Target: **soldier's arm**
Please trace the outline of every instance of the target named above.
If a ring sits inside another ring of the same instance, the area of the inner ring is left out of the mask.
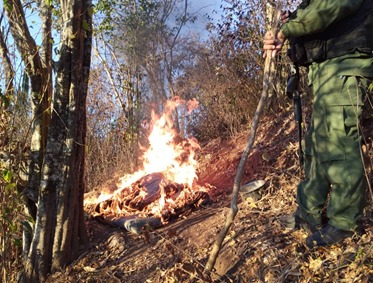
[[[360,6],[363,0],[313,0],[310,5],[303,9],[299,8],[296,12],[296,17],[283,24],[281,28],[281,35],[286,38],[293,37],[297,37],[314,34],[315,33],[321,32],[334,23],[344,18],[348,18],[348,16],[357,10]]]

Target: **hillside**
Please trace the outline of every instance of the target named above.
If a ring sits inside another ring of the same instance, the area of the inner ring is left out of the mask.
[[[212,274],[210,282],[368,282],[373,282],[372,265],[373,254],[372,247],[372,206],[371,203],[365,217],[366,233],[360,238],[353,238],[328,248],[320,248],[313,251],[308,250],[303,244],[306,234],[301,231],[287,231],[282,228],[279,221],[280,216],[292,212],[295,207],[295,189],[301,174],[298,163],[297,152],[297,130],[289,109],[286,115],[271,115],[261,122],[256,141],[245,168],[243,184],[256,180],[265,180],[265,186],[256,194],[249,198],[240,201],[239,211],[223,245]],[[215,189],[209,193],[213,203],[204,205],[185,213],[161,228],[138,235],[99,222],[91,217],[87,216],[87,222],[91,243],[89,248],[83,251],[79,259],[65,270],[50,277],[49,282],[209,282],[201,273],[209,256],[212,245],[224,222],[230,206],[230,194],[239,161],[248,136],[248,128],[230,140],[215,140],[203,146],[198,154],[199,166],[199,184],[209,183]],[[108,184],[118,180],[108,180]]]

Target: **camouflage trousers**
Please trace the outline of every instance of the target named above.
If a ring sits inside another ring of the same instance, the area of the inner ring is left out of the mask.
[[[305,137],[304,146],[305,166],[304,164],[305,179],[297,186],[297,200],[298,206],[297,215],[308,222],[317,225],[322,223],[322,211],[326,207],[326,215],[330,225],[345,230],[354,230],[359,226],[363,214],[365,194],[366,178],[364,171],[363,159],[361,149],[361,138],[359,134],[359,125],[362,114],[363,98],[369,80],[351,76],[340,76],[330,73],[324,72],[321,78],[316,78],[311,84],[314,95],[313,110],[310,127]]]

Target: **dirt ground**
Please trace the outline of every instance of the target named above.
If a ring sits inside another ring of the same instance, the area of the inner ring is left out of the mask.
[[[256,180],[265,180],[265,185],[257,193],[245,199],[240,194],[238,212],[223,244],[213,270],[209,277],[202,274],[214,243],[230,210],[231,193],[238,164],[247,141],[248,129],[232,139],[222,140],[215,140],[204,146],[199,154],[199,184],[209,183],[215,189],[210,192],[213,204],[199,207],[182,215],[161,228],[138,235],[99,222],[87,215],[87,225],[91,241],[89,248],[83,250],[79,259],[62,271],[50,277],[47,282],[228,282],[373,282],[372,261],[373,257],[372,244],[373,235],[371,193],[366,194],[369,201],[364,220],[365,233],[362,237],[355,236],[331,247],[308,250],[304,243],[306,235],[303,231],[288,231],[281,226],[279,219],[282,215],[289,214],[295,209],[295,188],[301,176],[297,154],[297,129],[291,115],[285,116],[274,115],[261,122],[256,141],[247,161],[242,180],[244,184]]]

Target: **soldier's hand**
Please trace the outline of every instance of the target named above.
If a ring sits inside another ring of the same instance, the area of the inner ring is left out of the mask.
[[[285,38],[280,29],[280,31],[274,36],[270,31],[265,34],[263,41],[263,51],[264,49],[263,57],[266,58],[268,52],[270,56],[275,57],[278,52],[281,51],[285,41]]]
[[[290,12],[288,11],[282,11],[281,14],[281,23],[285,23],[288,22],[290,16]]]

